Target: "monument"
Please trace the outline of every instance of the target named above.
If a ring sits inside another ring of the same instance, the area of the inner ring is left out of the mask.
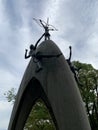
[[[25,72],[19,88],[17,96],[13,109],[9,125],[8,130],[23,130],[25,123],[30,112],[32,108],[32,107],[39,98],[43,100],[47,107],[49,111],[55,125],[56,129],[57,130],[91,130],[89,123],[81,96],[76,83],[75,79],[71,70],[69,66],[62,53],[55,43],[51,40],[50,39],[50,35],[48,35],[48,37],[36,48],[36,52],[33,57],[30,55],[32,57],[29,63]],[[37,70],[38,64],[39,61],[41,64],[41,68],[38,72]],[[42,57],[39,59],[35,56],[38,54]],[[36,62],[33,61],[36,60]]]

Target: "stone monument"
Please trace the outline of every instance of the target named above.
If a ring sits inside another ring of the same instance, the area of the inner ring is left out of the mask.
[[[36,54],[40,52],[40,55],[46,57],[41,57],[40,61],[41,63],[42,68],[41,70],[37,72],[36,69],[37,65],[34,61],[34,57],[31,58],[30,63],[29,63],[25,72],[19,88],[15,103],[13,109],[9,124],[8,130],[23,130],[25,123],[32,108],[35,103],[39,98],[43,100],[49,111],[55,125],[56,129],[57,130],[91,130],[84,106],[82,99],[72,72],[68,64],[60,50],[54,42],[48,37],[48,39],[47,39],[40,44],[36,49]],[[51,58],[47,57],[50,56]]]

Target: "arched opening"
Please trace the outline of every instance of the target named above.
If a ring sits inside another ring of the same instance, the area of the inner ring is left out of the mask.
[[[24,130],[56,130],[56,128],[52,118],[50,114],[48,109],[47,108],[45,104],[42,100],[43,99],[38,99],[32,108],[32,109],[28,117],[24,127]]]
[[[42,122],[44,122],[43,127],[46,122],[45,128],[46,127],[51,127],[51,129],[48,129],[50,130],[58,130],[58,128],[56,120],[50,103],[47,96],[44,91],[40,83],[36,78],[32,78],[26,87],[22,94],[21,99],[19,102],[19,104],[16,115],[14,121],[12,125],[12,128],[16,130],[18,129],[19,130],[23,130],[24,127],[24,130],[28,130],[32,130],[29,124],[29,129],[27,129],[25,126],[29,123],[26,121],[30,120],[31,116],[30,111],[32,114],[32,110],[34,114],[34,110],[36,110],[36,108],[39,104],[39,100],[40,102],[40,104],[39,109],[41,105],[45,108],[40,112],[44,114],[45,114],[44,112],[45,110],[47,118],[45,121],[45,119],[44,120],[40,118],[40,120],[36,123],[40,123],[41,124],[40,127],[42,124]],[[46,128],[42,129],[42,128],[38,130],[49,130]],[[36,113],[36,117],[38,115],[37,111]],[[45,118],[44,116],[43,116],[44,119]],[[33,129],[36,130],[38,129]],[[50,121],[51,119],[51,123]],[[32,123],[32,120],[31,121]],[[32,127],[32,124],[31,125]],[[49,125],[50,124],[52,125]]]
[[[21,122],[24,122],[23,125],[24,123],[23,127],[24,126],[24,130],[49,130],[47,129],[52,130],[58,130],[58,128],[56,120],[50,103],[47,96],[44,91],[40,83],[36,78],[32,78],[28,84],[22,96],[20,103],[21,105],[19,109],[22,109],[20,110],[19,121],[23,116],[23,112],[24,114],[24,119],[21,120]],[[22,126],[19,127],[23,128],[22,127]],[[22,121],[23,120],[25,121]]]

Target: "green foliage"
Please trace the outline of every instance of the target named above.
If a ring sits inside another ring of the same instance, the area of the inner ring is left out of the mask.
[[[74,61],[73,63],[76,67],[81,68],[79,71],[78,76],[79,82],[81,82],[83,86],[79,86],[78,84],[82,97],[83,101],[84,101],[87,112],[90,122],[92,129],[93,130],[97,130],[98,128],[98,70],[94,69],[91,64],[80,63],[79,61]]]
[[[45,105],[42,100],[38,100],[35,105],[34,105],[32,110],[31,113],[30,113],[26,123],[25,126],[24,130],[55,130],[55,126],[54,125],[51,117]]]
[[[16,98],[15,88],[10,88],[12,89],[7,92],[3,94],[6,96],[6,97],[8,101],[9,102],[10,102],[14,103]]]

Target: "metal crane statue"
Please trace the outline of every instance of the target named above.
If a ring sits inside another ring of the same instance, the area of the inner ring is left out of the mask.
[[[47,18],[47,22],[44,21],[40,19],[37,19],[33,18],[33,20],[34,20],[42,27],[43,27],[45,32],[43,33],[45,34],[41,35],[45,37],[45,40],[50,40],[50,35],[49,31],[57,31],[57,30],[54,26],[49,24],[49,18]]]

